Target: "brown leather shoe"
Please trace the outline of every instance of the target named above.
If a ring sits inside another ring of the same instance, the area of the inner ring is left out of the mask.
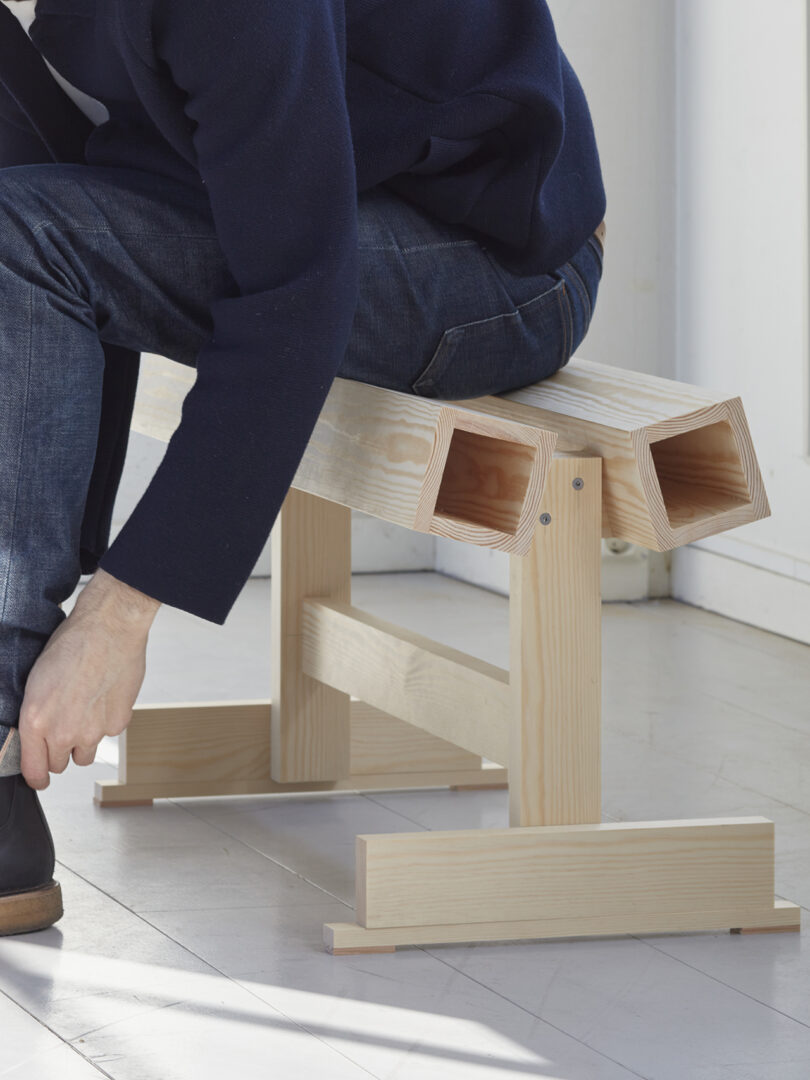
[[[55,859],[53,840],[36,791],[28,785],[21,774],[0,777],[0,936],[26,933],[46,928],[56,922],[63,914],[61,887],[53,878]]]

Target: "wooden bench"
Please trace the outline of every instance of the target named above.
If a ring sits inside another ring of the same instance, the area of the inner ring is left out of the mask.
[[[506,394],[446,402],[336,378],[272,532],[272,700],[138,706],[122,738],[119,780],[98,782],[95,798],[103,806],[147,804],[154,798],[354,789],[509,786],[509,828],[357,836],[356,922],[325,925],[325,946],[334,953],[393,950],[397,945],[719,929],[798,930],[799,906],[774,898],[774,825],[763,817],[601,824],[601,536],[617,537],[663,551],[770,515],[741,400],[689,385],[576,358],[551,378]],[[363,611],[351,604],[350,528],[352,508],[419,531],[508,551],[510,558],[510,667],[507,671]],[[132,429],[168,441],[195,371],[157,357],[144,357]]]

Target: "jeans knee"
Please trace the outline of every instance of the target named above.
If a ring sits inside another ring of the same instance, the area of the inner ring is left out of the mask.
[[[30,191],[20,177],[14,175],[22,170],[18,167],[0,169],[0,271],[23,274],[38,243],[39,234],[48,221],[30,199]]]
[[[49,167],[37,165],[0,169],[0,277],[6,289],[15,281],[30,289],[40,287],[72,304],[76,298],[87,299],[87,286],[80,259],[67,231],[60,226],[57,212],[53,214],[45,185],[31,184],[31,171]]]

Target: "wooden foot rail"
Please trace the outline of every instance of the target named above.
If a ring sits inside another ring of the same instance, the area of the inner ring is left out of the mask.
[[[350,701],[350,765],[345,776],[335,781],[274,782],[270,768],[270,701],[212,702],[136,706],[129,726],[120,738],[119,779],[96,781],[94,801],[104,807],[148,804],[156,798],[234,795],[455,786],[501,787],[507,778],[505,769],[483,765],[480,758],[359,701]]]

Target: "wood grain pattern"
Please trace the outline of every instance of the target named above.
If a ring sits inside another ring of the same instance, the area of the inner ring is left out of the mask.
[[[307,675],[302,665],[303,599],[311,594],[348,602],[351,595],[351,511],[346,507],[295,489],[289,489],[271,532],[271,624],[270,657],[272,702],[270,724],[272,780],[281,783],[340,779],[350,774],[350,696]]]
[[[119,779],[97,782],[95,798],[100,805],[146,804],[155,798],[310,791],[435,787],[459,784],[501,786],[507,777],[504,769],[482,766],[481,759],[357,699],[350,702],[351,732],[351,769],[337,781],[278,783],[270,778],[270,700],[136,705],[130,724],[119,740]]]
[[[575,921],[597,915],[607,917],[644,913],[661,915],[703,911],[766,911],[773,903],[774,825],[767,818],[751,818],[418,832],[357,836],[356,917],[361,926],[371,928],[550,919]]]
[[[270,775],[270,701],[234,701],[224,702],[184,703],[134,707],[131,723],[119,737],[119,782],[126,786],[149,784],[164,787],[194,779],[227,784],[233,781],[259,782]]]
[[[303,670],[315,679],[350,694],[459,747],[503,765],[507,763],[509,742],[508,724],[510,695],[509,672],[344,602],[310,598],[303,601],[301,650]]]
[[[655,550],[668,550],[771,515],[741,398],[684,383],[575,357],[552,377],[508,393],[458,401],[460,406],[554,431],[558,434],[557,452],[587,453],[603,457],[603,501],[602,536],[621,538]]]
[[[354,777],[370,774],[414,773],[452,770],[475,771],[482,786],[493,787],[493,781],[485,782],[487,769],[482,770],[481,757],[433,735],[412,724],[387,713],[362,700],[351,700],[351,772]]]

